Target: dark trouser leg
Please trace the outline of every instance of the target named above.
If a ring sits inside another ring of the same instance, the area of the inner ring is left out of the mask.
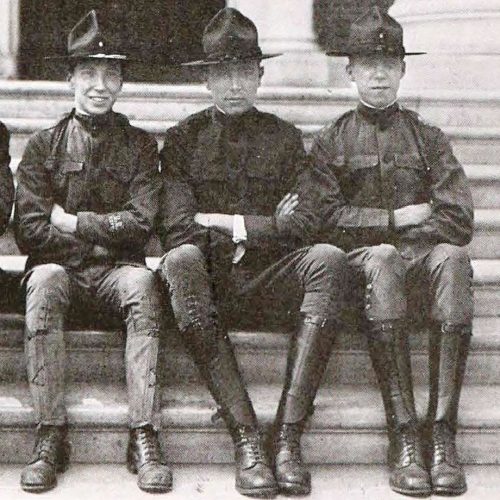
[[[430,391],[428,415],[428,429],[431,452],[431,474],[434,493],[449,495],[464,493],[467,488],[465,475],[457,456],[455,442],[459,401],[470,343],[473,312],[473,304],[471,288],[472,271],[467,253],[464,248],[450,245],[438,245],[427,258],[425,264],[430,278],[431,294],[433,298],[432,309],[433,325],[430,332],[429,350],[430,382]]]
[[[278,409],[275,425],[275,474],[281,491],[290,494],[309,494],[311,487],[310,473],[303,467],[300,446],[300,440],[307,418],[311,413],[315,397],[329,360],[337,325],[344,306],[347,268],[347,255],[331,245],[314,245],[295,265],[296,286],[304,290],[304,298],[301,310],[303,318],[291,340],[288,355],[285,382]]]
[[[392,489],[400,493],[411,495],[428,495],[431,489],[429,476],[425,469],[422,447],[418,433],[417,419],[414,402],[410,355],[407,334],[404,328],[404,318],[406,311],[406,270],[404,262],[395,248],[389,245],[382,245],[358,250],[349,255],[351,264],[364,272],[366,280],[366,296],[365,311],[369,323],[368,342],[369,352],[381,392],[387,421],[389,440],[389,454],[388,459],[391,470],[390,484]]]
[[[230,432],[236,447],[236,461],[237,467],[236,486],[240,493],[252,496],[271,495],[276,493],[276,484],[262,445],[262,440],[253,408],[241,376],[229,337],[220,327],[212,295],[212,289],[203,254],[198,248],[192,245],[183,245],[168,252],[160,265],[159,272],[162,280],[168,289],[175,318],[184,341],[209,389]]]
[[[69,459],[69,445],[67,441],[66,412],[64,403],[65,383],[65,359],[64,326],[65,317],[70,301],[70,280],[63,267],[53,264],[48,264],[35,267],[28,278],[26,288],[25,343],[28,378],[35,410],[36,419],[39,424],[35,449],[29,464],[23,471],[21,478],[22,488],[27,491],[40,492],[53,488],[57,485],[56,472],[66,469]]]
[[[160,425],[159,416],[159,394],[156,375],[158,362],[160,326],[159,315],[161,304],[159,292],[154,274],[149,270],[141,267],[121,266],[109,272],[99,284],[96,295],[105,301],[109,307],[122,312],[125,321],[127,333],[125,357],[126,367],[126,375],[130,413],[130,435],[127,462],[130,471],[138,474],[138,486],[143,490],[150,492],[166,492],[172,488],[172,473],[164,463],[157,434]]]

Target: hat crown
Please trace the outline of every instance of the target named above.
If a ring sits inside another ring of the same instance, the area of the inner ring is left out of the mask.
[[[234,60],[260,57],[262,52],[258,44],[258,33],[255,24],[237,10],[233,8],[224,8],[215,15],[206,27],[203,34],[202,42],[205,55],[207,60]]]
[[[347,46],[348,52],[352,54],[361,53],[376,53],[380,52],[385,54],[404,55],[405,51],[403,43],[403,30],[400,24],[393,18],[389,14],[382,12],[378,6],[373,6],[369,11],[355,20],[351,27]]]
[[[73,58],[109,58],[124,59],[126,58],[111,40],[112,36],[105,36],[98,20],[98,16],[96,10],[92,10],[78,21],[69,33],[67,45],[68,57]]]

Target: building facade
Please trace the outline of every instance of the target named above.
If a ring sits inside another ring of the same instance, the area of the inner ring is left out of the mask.
[[[497,59],[500,52],[500,0],[395,0],[389,12],[401,22],[405,29],[405,45],[410,49],[427,51],[428,55],[408,60],[409,70],[402,87],[409,90],[433,89],[478,90],[496,90],[500,75],[500,66]],[[173,11],[168,5],[183,5],[185,11],[175,14],[190,21],[191,32],[199,34],[199,25],[205,23],[205,18],[224,4],[235,7],[254,20],[258,27],[263,48],[269,52],[281,52],[283,56],[267,63],[263,84],[271,86],[324,87],[348,87],[349,83],[344,74],[345,59],[326,57],[317,43],[313,23],[314,0],[282,0],[272,2],[268,0],[211,0],[207,2],[173,2],[154,0],[143,3],[144,14],[136,26],[137,35],[154,37],[155,43],[162,43],[161,37],[147,26],[151,19],[158,19],[160,4]],[[0,5],[0,79],[33,78],[30,68],[42,56],[35,50],[40,36],[47,38],[49,34],[43,34],[43,24],[33,22],[45,14],[39,6],[45,6],[46,14],[53,10],[56,16],[64,11],[57,6],[62,0],[1,0]],[[100,5],[98,0],[74,1],[74,13]],[[114,1],[110,3],[126,12],[131,5],[136,9],[141,8],[141,2]],[[177,83],[191,79],[185,74],[176,74],[170,80]],[[189,37],[184,26],[176,30],[174,18],[173,30]],[[48,41],[47,46],[57,47],[61,40]],[[169,35],[165,33],[165,51],[168,52]],[[72,5],[72,0],[63,2],[66,10]],[[59,20],[62,33],[66,29],[63,20]],[[187,42],[181,39],[177,45],[185,47]],[[156,75],[148,75],[150,80],[155,82]],[[200,11],[200,5],[206,6],[204,12]]]

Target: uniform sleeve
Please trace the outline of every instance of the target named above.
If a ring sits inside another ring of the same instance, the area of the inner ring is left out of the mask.
[[[12,173],[10,169],[9,142],[9,133],[4,124],[0,122],[0,234],[3,234],[7,226],[11,214],[14,196],[14,187]]]
[[[317,200],[321,210],[324,230],[328,231],[337,229],[350,230],[363,229],[366,236],[372,230],[378,234],[389,228],[389,213],[386,209],[353,206],[348,204],[342,192],[338,181],[335,175],[334,160],[337,156],[333,140],[329,136],[321,135],[316,138],[312,147],[310,155],[320,187]]]
[[[126,247],[141,249],[145,246],[151,234],[158,208],[160,185],[157,145],[155,139],[149,136],[140,136],[137,140],[139,149],[137,170],[129,185],[128,198],[120,211],[103,214],[92,212],[77,212],[77,236],[93,244],[99,245],[107,248]]]
[[[204,251],[208,236],[208,230],[194,222],[194,217],[198,210],[198,204],[193,191],[191,177],[189,171],[190,156],[189,151],[189,142],[186,132],[177,127],[173,127],[166,132],[164,143],[160,156],[160,160],[163,189],[158,231],[162,246],[165,251],[183,244],[194,244]]]
[[[284,218],[276,219],[274,215],[270,216],[258,215],[244,215],[247,234],[247,246],[259,245],[263,240],[276,239],[287,241],[294,240],[306,242],[311,240],[317,226],[314,211],[311,206],[311,201],[314,183],[306,156],[300,131],[294,128],[287,136],[283,149],[283,157],[281,169],[282,197],[288,192],[299,194],[299,203],[293,214]]]
[[[89,250],[89,246],[74,235],[61,232],[49,222],[54,201],[50,178],[50,172],[43,167],[49,154],[49,139],[38,134],[32,137],[28,143],[17,171],[18,184],[17,189],[15,215],[15,224],[16,240],[21,252],[30,255],[43,254],[45,258],[56,260],[67,260],[73,257],[80,259],[83,253]]]
[[[430,189],[432,213],[425,223],[408,229],[401,234],[404,240],[424,240],[436,243],[448,243],[461,246],[468,244],[472,240],[473,230],[473,204],[471,192],[464,170],[454,155],[448,139],[440,129],[432,128],[432,140],[426,139],[430,145],[428,157],[430,161]]]

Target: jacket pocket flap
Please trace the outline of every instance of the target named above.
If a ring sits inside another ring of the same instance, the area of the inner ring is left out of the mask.
[[[421,170],[425,168],[424,163],[422,159],[419,155],[411,154],[395,154],[395,163],[397,167],[408,168],[412,169]]]
[[[78,172],[82,170],[83,169],[84,161],[80,161],[68,160],[67,159],[60,162],[60,172],[64,174],[74,172]]]
[[[357,155],[349,159],[349,165],[353,171],[354,170],[369,168],[374,168],[378,166],[379,160],[377,155]]]
[[[133,173],[130,165],[126,164],[110,164],[105,167],[106,172],[107,172],[114,178],[123,183],[127,183],[131,180]]]

